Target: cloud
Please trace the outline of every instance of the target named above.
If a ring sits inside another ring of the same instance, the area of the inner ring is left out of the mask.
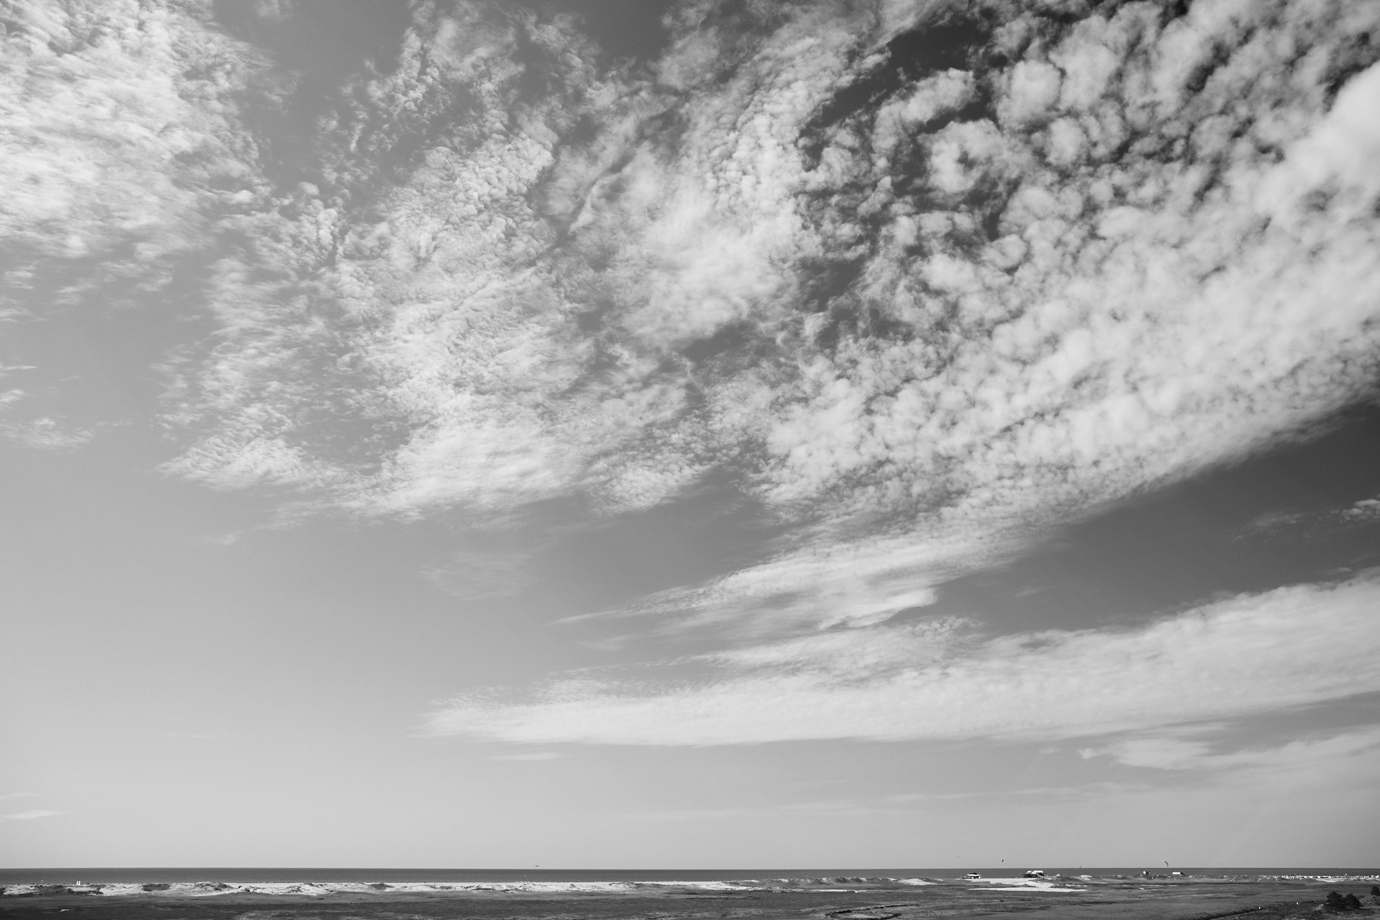
[[[12,253],[69,260],[131,246],[135,258],[119,260],[125,267],[147,265],[198,244],[205,230],[204,208],[220,201],[227,205],[252,177],[244,174],[252,140],[237,126],[230,100],[248,90],[257,62],[253,54],[205,25],[209,11],[200,3],[73,2],[10,5],[0,64],[0,120],[5,126],[3,144],[5,212],[0,217],[0,236]]]
[[[210,259],[204,293],[215,336],[168,359],[163,422],[180,448],[164,472],[219,488],[291,490],[302,506],[405,518],[457,510],[478,527],[557,499],[602,515],[635,512],[673,500],[717,473],[791,530],[766,563],[631,607],[702,624],[735,622],[747,634],[876,624],[929,601],[938,582],[1003,558],[1075,516],[1260,449],[1374,389],[1380,295],[1373,118],[1379,15],[1373,5],[1196,1],[1183,17],[1137,2],[1071,19],[991,2],[975,13],[960,4],[687,4],[673,12],[668,50],[647,67],[606,70],[573,19],[477,2],[417,5],[393,69],[359,77],[317,125],[318,175],[289,186],[268,180],[245,112],[275,104],[291,81],[206,24],[205,7],[171,4],[140,21],[131,5],[33,8],[10,33],[3,109],[24,184],[0,234],[46,261],[134,246],[156,263],[193,250]]]
[[[240,542],[243,538],[243,532],[232,532],[223,534],[199,536],[192,538],[192,542],[203,545],[226,546],[230,546]]]
[[[255,16],[264,21],[276,24],[284,22],[292,16],[294,4],[293,0],[255,0],[254,9]]]
[[[1380,745],[1380,730],[1352,732],[1326,739],[1299,739],[1274,748],[1236,750],[1228,753],[1214,752],[1210,743],[1173,737],[1137,738],[1117,743],[1108,752],[1119,763],[1132,767],[1153,767],[1157,770],[1240,770],[1247,767],[1256,770],[1285,770],[1311,764],[1318,760],[1328,760],[1374,750]]]
[[[1380,650],[1371,613],[1380,601],[1380,576],[1373,572],[1333,586],[1300,586],[1236,597],[1176,614],[1136,629],[1059,630],[957,641],[951,629],[917,630],[889,627],[844,632],[841,638],[788,642],[719,656],[728,667],[715,675],[664,685],[581,678],[558,682],[527,702],[463,696],[432,713],[427,721],[432,733],[506,742],[705,745],[834,738],[877,740],[981,738],[1075,738],[1257,713],[1380,690],[1372,664]],[[1160,762],[1206,757],[1192,742],[1172,741],[1153,749]]]
[[[494,755],[492,759],[504,761],[523,762],[539,762],[557,759],[561,756],[553,752],[545,751],[540,751],[536,752],[527,752],[497,755]]]
[[[1380,754],[1380,730],[1373,726],[1341,730],[1312,730],[1292,738],[1263,740],[1257,738],[1244,745],[1230,726],[1218,723],[1197,723],[1115,737],[1100,746],[1080,751],[1085,758],[1101,757],[1121,775],[1134,776],[1144,784],[1165,789],[1212,788],[1238,794],[1254,790],[1265,800],[1282,800],[1321,789],[1366,791],[1370,788]]]
[[[94,429],[77,427],[63,424],[51,417],[41,416],[23,421],[11,421],[0,417],[0,437],[4,437],[30,448],[54,450],[72,449],[88,443],[97,433]],[[5,407],[4,394],[0,394],[0,411]]]
[[[4,801],[19,798],[24,798],[39,797],[43,794],[31,792],[14,792],[16,793],[0,794],[0,801]]]
[[[1380,499],[1371,498],[1358,501],[1340,513],[1347,522],[1369,522],[1380,519]]]
[[[24,408],[24,404],[31,399],[33,394],[23,388],[17,387],[0,391],[0,436],[30,448],[56,450],[75,448],[87,443],[96,435],[96,429],[74,425],[30,411],[28,418],[20,418],[21,413],[14,410]],[[36,369],[33,365],[6,365],[0,362],[0,380],[16,371],[28,371]]]
[[[289,484],[365,514],[422,514],[457,505],[480,517],[559,497],[582,496],[596,511],[630,511],[664,502],[725,465],[740,471],[739,486],[783,520],[809,525],[792,551],[737,583],[819,563],[818,589],[786,618],[829,607],[862,624],[918,602],[941,575],[990,561],[987,535],[1013,548],[1038,527],[1256,449],[1365,392],[1373,380],[1380,260],[1368,204],[1380,193],[1361,164],[1380,150],[1363,117],[1375,79],[1351,40],[1372,26],[1373,12],[1281,3],[1269,13],[1202,0],[1181,20],[1136,3],[1069,23],[994,7],[1001,29],[969,24],[968,42],[930,71],[888,49],[962,15],[952,11],[901,34],[908,17],[805,3],[760,20],[708,7],[683,22],[652,74],[598,70],[593,48],[568,21],[505,12],[477,3],[418,8],[396,69],[361,82],[323,126],[324,178],[255,219],[262,241],[242,258],[281,280],[250,283],[247,267],[225,267],[220,347],[183,369],[177,420],[199,439],[168,471],[224,487]],[[892,583],[849,590],[835,570],[870,555],[896,570]],[[706,587],[706,604],[733,595],[720,617],[756,596],[727,583]],[[1309,48],[1299,66],[1285,66],[1294,40]]]
[[[37,809],[23,812],[8,814],[1,816],[6,820],[33,820],[60,815],[66,813],[59,811]]]
[[[972,624],[955,618],[945,618],[894,627],[827,631],[766,643],[739,647],[702,656],[703,660],[720,663],[736,669],[826,673],[842,679],[875,677],[881,673],[932,663],[941,663],[972,642]]]
[[[0,155],[6,165],[0,176],[0,194],[6,203],[0,218],[0,242],[7,260],[0,287],[0,319],[22,325],[49,323],[70,310],[108,312],[114,329],[149,321],[151,295],[197,275],[196,263],[221,242],[228,222],[263,198],[266,185],[257,167],[259,145],[240,117],[246,102],[277,98],[282,90],[259,55],[211,26],[210,2],[175,0],[156,2],[70,0],[6,5],[0,37]],[[37,450],[79,448],[112,422],[95,418],[84,424],[68,423],[59,411],[34,410],[27,419],[0,420],[0,436]],[[41,329],[21,328],[12,341],[45,337]],[[50,362],[46,356],[27,369],[43,374]],[[203,307],[191,297],[183,297],[189,314]],[[27,395],[40,396],[41,384]]]
[[[1380,498],[1360,499],[1347,507],[1311,512],[1267,514],[1249,523],[1238,535],[1238,539],[1249,538],[1280,540],[1306,541],[1345,528],[1370,526],[1380,520]]]
[[[456,553],[445,564],[427,569],[424,574],[439,590],[463,600],[471,601],[506,598],[519,595],[532,580],[526,568],[531,563],[531,552],[526,552],[475,549]]]

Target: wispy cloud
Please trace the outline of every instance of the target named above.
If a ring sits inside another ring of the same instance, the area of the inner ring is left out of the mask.
[[[522,762],[542,762],[557,759],[561,756],[555,752],[543,751],[523,752],[494,755],[492,759],[503,761]]]
[[[1086,750],[1085,756],[1108,756],[1121,765],[1172,771],[1286,771],[1315,766],[1320,762],[1346,758],[1380,749],[1380,729],[1375,728],[1335,734],[1329,737],[1296,739],[1271,747],[1250,747],[1221,751],[1205,735],[1210,733],[1191,728],[1155,733],[1118,740],[1106,748]]]
[[[94,429],[66,425],[50,417],[41,416],[23,421],[11,421],[0,417],[0,435],[30,448],[54,450],[72,449],[88,443],[97,434]],[[3,397],[0,397],[0,411],[4,408]]]
[[[33,820],[65,814],[65,812],[50,810],[37,809],[22,812],[7,814],[2,816],[4,820]]]
[[[1309,512],[1267,514],[1253,521],[1242,530],[1237,539],[1282,539],[1305,540],[1313,538],[1321,534],[1346,528],[1370,526],[1380,522],[1380,498],[1368,498],[1359,500],[1345,507]]]
[[[1372,663],[1380,650],[1371,613],[1380,601],[1380,576],[1372,573],[1335,586],[1301,586],[1229,599],[1172,616],[1137,629],[1031,632],[947,646],[947,639],[890,627],[846,632],[839,646],[795,643],[727,655],[728,672],[665,685],[578,678],[556,683],[530,702],[461,697],[430,715],[429,726],[437,734],[516,742],[587,742],[629,744],[699,745],[828,738],[887,740],[937,738],[1073,738],[1254,713],[1380,690]]]
[[[533,581],[532,569],[533,559],[540,536],[529,541],[503,540],[499,534],[485,534],[484,545],[476,545],[450,554],[444,562],[424,569],[423,574],[438,590],[465,601],[499,600],[520,595]]]

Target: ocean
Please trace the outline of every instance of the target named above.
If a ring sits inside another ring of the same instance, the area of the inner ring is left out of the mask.
[[[813,879],[843,882],[896,879],[958,879],[971,871],[986,877],[1019,876],[1027,868],[1040,868],[1049,876],[1136,877],[1147,871],[1152,875],[1169,875],[1171,871],[1194,877],[1299,877],[1322,878],[1370,877],[1380,873],[1376,868],[1328,867],[1169,867],[1161,866],[1111,867],[1054,867],[862,868],[622,869],[516,869],[281,867],[65,867],[0,869],[0,886],[44,884],[103,884],[216,882],[230,884],[263,883],[441,883],[456,884],[532,882],[701,882],[778,879]]]

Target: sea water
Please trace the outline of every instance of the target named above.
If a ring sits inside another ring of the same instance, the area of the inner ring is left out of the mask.
[[[421,868],[333,868],[173,867],[117,868],[104,867],[0,869],[0,887],[41,884],[58,885],[142,884],[147,883],[302,884],[316,882],[331,884],[456,884],[571,883],[575,884],[684,882],[697,883],[786,881],[847,886],[924,880],[954,881],[971,872],[991,879],[1020,877],[1026,868],[1041,868],[1048,878],[1088,876],[1099,878],[1169,876],[1172,871],[1196,878],[1254,878],[1363,879],[1376,877],[1380,871],[1374,868],[1338,867],[1051,867],[998,867],[943,868],[753,869],[587,869],[508,868],[494,869]]]

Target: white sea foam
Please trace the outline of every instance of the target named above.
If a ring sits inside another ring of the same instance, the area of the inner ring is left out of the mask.
[[[1061,886],[1050,880],[1019,877],[993,877],[966,880],[979,885],[970,890],[1033,890],[1045,892],[1080,892],[1088,890],[1083,887],[1069,887]]]
[[[1357,875],[1262,875],[1260,879],[1279,880],[1314,881],[1329,883],[1339,883],[1376,882],[1380,881],[1380,874],[1361,874]]]
[[[213,897],[225,895],[254,895],[319,897],[334,894],[418,894],[451,892],[458,893],[609,894],[662,889],[688,889],[704,891],[731,891],[762,887],[757,881],[673,880],[650,881],[611,880],[605,881],[411,882],[377,883],[353,882],[176,882],[148,889],[141,883],[72,884],[59,886],[72,893],[119,897],[142,895],[172,897]],[[57,886],[22,884],[9,886],[3,891],[6,896],[32,895]]]
[[[595,880],[567,881],[549,880],[368,882],[363,881],[225,882],[206,881],[161,883],[151,882],[74,883],[59,885],[24,884],[8,885],[3,892],[4,897],[68,893],[109,897],[217,897],[225,895],[252,895],[317,898],[333,895],[379,896],[449,894],[609,895],[682,891],[715,892],[756,891],[802,891],[834,893],[899,886],[964,885],[975,891],[1012,890],[1055,893],[1078,893],[1089,889],[1066,876],[1053,879],[1015,877],[949,878],[828,876],[824,877],[747,878],[732,880]],[[1277,881],[1282,880],[1331,884],[1380,882],[1380,874],[1274,874],[1258,873],[1229,877],[1239,880]],[[1096,886],[1100,883],[1142,881],[1139,877],[1120,875],[1099,876],[1083,874],[1076,881]],[[1209,881],[1205,876],[1195,876],[1193,881]]]
[[[1015,883],[1007,885],[995,884],[969,889],[976,891],[1009,890],[1034,891],[1056,893],[1069,893],[1084,892],[1088,889],[1056,886],[1051,884],[1040,885]]]

